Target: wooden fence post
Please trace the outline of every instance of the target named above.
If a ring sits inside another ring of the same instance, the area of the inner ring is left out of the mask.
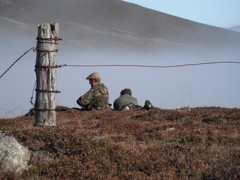
[[[56,60],[56,55],[58,50],[57,48],[59,37],[58,39],[59,23],[43,23],[42,25],[38,25],[38,33],[36,51],[37,52],[35,69],[36,75],[36,91],[35,112],[36,110],[35,117],[35,125],[42,126],[56,126],[56,93],[60,92],[56,90],[56,67],[57,69]]]

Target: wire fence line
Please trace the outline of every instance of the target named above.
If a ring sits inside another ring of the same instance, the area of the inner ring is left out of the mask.
[[[32,47],[29,49],[24,53],[16,60],[8,67],[10,68],[7,68],[7,71],[6,69],[0,77],[0,79],[14,66],[19,60],[29,52],[35,48]]]
[[[17,114],[13,112],[20,109],[22,107],[18,107],[10,110],[3,108],[0,107],[0,120],[1,118],[1,114],[3,114],[2,111],[6,112],[5,113],[4,115],[7,117],[17,116]]]
[[[123,64],[117,64],[107,65],[109,64],[101,65],[71,65],[65,64],[57,66],[60,67],[133,67],[150,68],[174,68],[190,66],[198,66],[202,65],[219,64],[240,64],[240,62],[236,61],[216,61],[214,62],[210,62],[194,63],[183,64],[171,65],[142,65],[134,64],[136,65],[131,64],[127,65]]]
[[[210,65],[217,64],[240,64],[240,61],[212,61],[214,62],[209,62],[191,63],[184,64],[168,65],[149,65],[131,64],[108,64],[100,65],[102,64],[88,65],[82,65],[76,64],[78,65],[65,64],[54,66],[49,66],[49,68],[53,68],[72,67],[80,67],[84,68],[95,67],[130,67],[149,68],[176,68],[192,66]],[[28,53],[32,50],[36,52],[36,48],[32,47],[25,52],[16,60],[1,74],[0,79],[13,67],[16,63]]]

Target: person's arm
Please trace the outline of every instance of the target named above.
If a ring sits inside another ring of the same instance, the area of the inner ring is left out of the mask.
[[[119,106],[117,102],[117,100],[115,100],[113,106],[114,110],[119,110]]]
[[[90,90],[78,99],[78,102],[80,106],[84,106],[87,107],[90,103],[91,105],[91,101],[92,102],[94,97],[93,96],[93,89],[90,89]]]

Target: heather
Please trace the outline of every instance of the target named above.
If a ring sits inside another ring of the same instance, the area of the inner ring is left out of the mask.
[[[234,108],[207,107],[191,108],[184,108],[173,110],[164,109],[144,110],[135,110],[122,112],[112,111],[85,112],[70,108],[64,107],[57,107],[57,127],[44,127],[34,126],[34,116],[23,116],[11,119],[0,119],[0,131],[14,137],[31,151],[31,158],[29,162],[29,169],[20,174],[15,174],[8,172],[0,172],[0,179],[240,179],[240,109]]]

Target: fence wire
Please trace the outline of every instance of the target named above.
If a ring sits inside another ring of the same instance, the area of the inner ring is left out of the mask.
[[[123,64],[105,64],[103,65],[99,64],[91,65],[76,65],[66,64],[58,65],[54,67],[50,67],[53,68],[72,67],[80,67],[84,68],[93,67],[132,67],[149,68],[177,68],[191,66],[211,65],[216,64],[240,64],[240,61],[215,61],[213,62],[209,62],[191,63],[186,64],[168,65],[148,65],[130,64],[129,65]],[[7,68],[8,69],[4,71],[0,77],[0,79],[16,64],[19,60],[29,52],[32,51],[30,50],[36,51],[36,48],[33,47],[29,49],[24,53]]]
[[[16,60],[8,67],[10,68],[7,68],[7,70],[3,72],[3,73],[0,77],[0,79],[14,66],[18,61],[30,51],[34,49],[33,47],[31,48],[24,53]]]
[[[102,65],[71,65],[65,64],[57,66],[60,67],[132,67],[149,68],[175,68],[191,66],[209,65],[214,64],[240,64],[240,62],[236,61],[217,61],[213,62],[209,62],[195,63],[184,64],[170,65],[154,65],[156,66],[150,65],[137,65],[139,64],[131,65],[118,64],[106,65],[108,64]]]

